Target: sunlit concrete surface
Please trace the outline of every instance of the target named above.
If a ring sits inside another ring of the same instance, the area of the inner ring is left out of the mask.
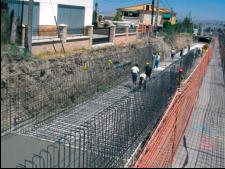
[[[225,106],[225,87],[223,78],[223,74],[221,64],[221,60],[219,50],[218,41],[216,41],[215,49],[214,50],[214,54],[210,63],[205,77],[199,93],[199,97],[191,119],[190,120],[189,125],[186,131],[185,135],[177,152],[173,164],[173,168],[224,168],[225,166]]]

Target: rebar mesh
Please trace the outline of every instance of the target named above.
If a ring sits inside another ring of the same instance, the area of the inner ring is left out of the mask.
[[[172,166],[173,159],[176,151],[183,137],[193,110],[196,103],[196,100],[198,96],[198,92],[207,69],[210,60],[212,56],[215,42],[213,42],[209,50],[201,60],[200,63],[194,71],[188,78],[180,87],[177,91],[172,100],[159,124],[155,130],[153,136],[149,138],[141,152],[140,155],[134,165],[135,168],[168,168]]]
[[[55,152],[49,152],[47,147],[47,157],[43,157],[47,163],[40,163],[41,166],[45,165],[45,167],[53,166],[56,167],[76,167],[80,168],[85,167],[107,168],[124,166],[125,164],[139,144],[144,140],[150,136],[153,129],[162,115],[163,110],[165,110],[179,83],[178,79],[179,75],[178,70],[180,66],[186,71],[192,67],[192,65],[185,62],[189,62],[194,63],[196,52],[194,49],[193,51],[171,65],[166,69],[158,74],[155,78],[148,82],[146,90],[136,89],[129,91],[122,89],[116,93],[112,90],[107,93],[107,95],[94,99],[94,104],[88,101],[76,107],[67,110],[60,114],[42,122],[23,127],[17,131],[21,134],[56,142],[51,146],[58,147],[62,146],[64,148],[55,148]],[[33,160],[30,160],[34,166],[40,165]],[[58,160],[49,161],[50,157]],[[139,60],[140,64],[146,63],[142,60]],[[18,165],[19,168],[27,163]],[[110,104],[110,99],[113,100],[113,104]]]
[[[30,119],[35,122],[39,122],[68,108],[68,106],[73,106],[79,104],[96,93],[102,93],[112,86],[114,86],[127,78],[130,73],[130,69],[133,64],[137,63],[144,66],[146,61],[151,61],[150,57],[152,53],[151,47],[145,47],[136,50],[137,54],[133,56],[130,52],[125,52],[101,58],[84,60],[76,58],[77,59],[71,60],[71,64],[64,63],[49,68],[45,68],[32,72],[28,72],[25,68],[23,74],[13,75],[6,78],[4,77],[1,78],[1,133],[12,130],[12,128],[21,126],[25,122]],[[113,63],[109,63],[110,60]]]

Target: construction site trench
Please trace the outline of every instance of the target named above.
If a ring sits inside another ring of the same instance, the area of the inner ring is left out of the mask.
[[[158,48],[152,44],[141,48],[96,59],[87,59],[75,58],[69,65],[65,64],[46,69],[37,70],[33,72],[12,76],[1,83],[1,104],[4,108],[1,109],[3,119],[1,124],[2,134],[13,131],[16,134],[11,137],[26,137],[31,140],[36,139],[44,141],[40,146],[40,150],[49,146],[53,148],[51,153],[48,149],[48,153],[57,160],[49,162],[48,166],[59,167],[102,167],[120,167],[125,165],[127,161],[138,146],[141,143],[150,135],[177,88],[179,81],[179,76],[178,69],[183,67],[184,71],[183,79],[187,75],[200,56],[196,49],[192,50],[180,59],[178,59],[164,70],[155,72],[145,91],[138,89],[132,89],[131,81],[128,80],[131,66],[137,63],[142,66],[142,71],[146,62],[152,63],[151,56]],[[36,150],[30,154],[39,152]]]

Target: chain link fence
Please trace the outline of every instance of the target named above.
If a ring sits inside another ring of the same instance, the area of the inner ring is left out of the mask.
[[[225,80],[225,32],[224,32],[220,34],[219,37],[220,50],[221,56],[221,61],[223,70],[224,82]]]
[[[168,168],[172,166],[174,156],[179,145],[183,137],[194,108],[196,104],[196,100],[198,96],[200,87],[201,87],[202,81],[206,73],[209,62],[213,54],[214,48],[215,43],[213,42],[208,52],[206,52],[200,62],[189,77],[182,83],[177,91],[174,96],[160,122],[156,129],[155,129],[153,134],[146,143],[144,147],[140,152],[133,165],[131,164],[132,167],[137,168]],[[186,70],[190,65],[186,67],[182,64],[183,69]]]

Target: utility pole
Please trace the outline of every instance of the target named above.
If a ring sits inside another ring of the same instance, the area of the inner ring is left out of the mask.
[[[99,19],[99,7],[100,3],[99,5],[99,0],[98,0],[97,5],[97,10],[96,8],[97,15],[97,19]]]
[[[152,8],[151,6],[152,10],[152,19],[151,17],[152,30],[154,33],[154,30],[153,20],[154,16],[154,0],[152,0]]]
[[[27,35],[27,46],[28,52],[32,53],[32,23],[33,9],[33,0],[29,0],[28,15],[28,20]]]
[[[142,18],[142,23],[144,23],[144,6],[146,5],[143,5]]]
[[[155,19],[155,31],[156,29],[155,35],[157,36],[158,20],[159,14],[159,12],[160,0],[158,0],[157,3],[157,15]]]
[[[24,7],[24,1],[22,1],[22,5],[21,14],[20,27],[23,23],[23,19]]]

